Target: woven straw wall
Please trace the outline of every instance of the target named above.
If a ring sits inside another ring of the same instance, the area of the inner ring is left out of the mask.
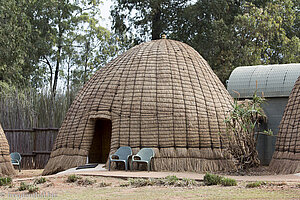
[[[285,109],[284,114],[279,127],[279,131],[277,137],[276,145],[274,153],[270,164],[270,168],[274,171],[278,173],[295,173],[300,172],[300,78],[299,76],[289,97],[288,103]]]
[[[226,89],[204,59],[191,47],[183,43],[171,40],[163,39],[141,44],[132,48],[98,71],[81,90],[71,106],[59,132],[49,161],[43,174],[50,174],[85,163],[92,140],[95,121],[98,118],[112,119],[111,153],[121,146],[131,146],[135,154],[140,148],[149,147],[155,149],[154,170],[191,171],[212,171],[229,169],[233,167],[230,157],[224,150],[228,144],[227,140],[218,133],[225,133],[224,117],[230,109],[232,100]]]
[[[5,175],[10,176],[15,174],[15,171],[11,163],[11,161],[9,153],[9,147],[8,142],[5,135],[3,130],[0,124],[0,175]]]

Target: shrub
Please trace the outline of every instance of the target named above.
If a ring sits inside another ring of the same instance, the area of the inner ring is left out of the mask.
[[[35,179],[34,184],[41,184],[46,182],[47,181],[46,178],[42,177],[38,179]]]
[[[99,182],[99,187],[104,187],[111,186],[111,183],[101,182],[100,184]],[[121,186],[119,187],[125,187],[123,186],[119,185]],[[127,184],[127,186],[128,186],[128,185]]]
[[[207,185],[216,185],[221,184],[221,181],[223,177],[218,175],[207,173],[206,173],[204,177],[204,184]]]
[[[266,182],[260,181],[255,181],[257,182],[252,182],[247,184],[246,186],[247,188],[251,188],[260,187],[262,185],[266,185]]]
[[[12,183],[12,178],[8,177],[0,177],[0,186],[3,186],[8,185]]]
[[[173,176],[169,176],[165,177],[165,183],[168,185],[177,185],[179,180],[174,174]]]
[[[18,189],[19,191],[23,191],[28,189],[28,185],[26,183],[22,182],[21,181],[19,188]]]
[[[67,182],[72,183],[76,182],[79,178],[80,179],[82,178],[74,174],[71,175],[69,175],[67,181]]]
[[[136,187],[150,186],[155,185],[155,181],[152,179],[129,179],[129,185]]]
[[[28,192],[30,193],[34,193],[40,190],[39,189],[36,185],[35,185],[29,185],[28,188]]]
[[[127,183],[122,183],[121,182],[120,187],[127,187],[131,184]]]
[[[82,180],[82,179],[77,180],[77,184],[80,185],[84,186],[87,185],[93,185],[96,181],[95,180],[91,180],[87,178],[85,179]]]
[[[222,178],[221,181],[221,185],[226,186],[236,186],[237,184],[236,180],[235,179],[227,178]]]

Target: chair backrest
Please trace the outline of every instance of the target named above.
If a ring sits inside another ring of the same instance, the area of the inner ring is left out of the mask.
[[[14,152],[10,154],[12,160],[18,160],[20,163],[21,159],[21,155],[17,152]]]
[[[114,155],[118,155],[119,157],[119,159],[127,159],[128,157],[128,156],[132,155],[132,151],[131,147],[127,146],[123,146],[119,148],[114,154]]]
[[[150,161],[153,156],[154,156],[154,152],[152,148],[142,148],[137,154],[141,159],[142,160]]]

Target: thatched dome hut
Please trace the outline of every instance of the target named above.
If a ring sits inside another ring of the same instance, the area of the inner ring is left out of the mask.
[[[288,103],[285,109],[284,114],[279,127],[279,131],[277,137],[275,151],[272,158],[270,165],[270,169],[278,173],[296,173],[300,172],[300,75],[289,97]]]
[[[155,149],[154,170],[187,171],[211,171],[232,169],[233,165],[229,155],[225,150],[228,144],[227,139],[221,133],[225,133],[224,119],[231,107],[232,99],[223,85],[204,59],[191,47],[181,42],[166,39],[162,39],[141,44],[132,48],[102,68],[90,79],[79,93],[70,108],[59,132],[52,152],[43,174],[49,174],[86,163],[87,157],[90,163],[106,163],[109,154],[121,146],[130,146],[135,154],[140,148],[149,147]]]
[[[8,175],[6,176],[14,175],[15,173],[15,171],[11,163],[11,160],[9,152],[9,147],[8,142],[5,135],[3,130],[0,124],[0,175]]]

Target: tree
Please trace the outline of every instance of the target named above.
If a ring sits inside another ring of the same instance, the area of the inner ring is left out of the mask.
[[[232,70],[236,67],[246,65],[299,62],[299,39],[297,30],[299,30],[299,3],[295,4],[290,0],[282,1],[258,0],[239,1],[231,0],[227,1],[223,0],[198,0],[196,3],[187,7],[179,18],[178,23],[175,27],[170,37],[187,43],[196,49],[208,62],[223,83],[227,80]]]
[[[247,170],[252,167],[259,167],[260,161],[258,158],[258,153],[256,149],[259,134],[272,134],[271,130],[262,132],[261,133],[260,126],[261,121],[265,121],[266,117],[263,110],[261,106],[266,100],[262,97],[257,96],[256,92],[255,92],[252,100],[247,100],[240,102],[236,99],[232,105],[232,110],[229,115],[225,120],[227,132],[229,143],[229,151],[233,156],[237,162],[236,164],[238,169]]]
[[[113,9],[111,13],[113,20],[113,28],[119,35],[124,36],[124,33],[128,33],[137,42],[145,41],[151,39],[153,40],[160,39],[161,34],[169,32],[173,23],[175,23],[177,19],[178,13],[182,11],[189,1],[190,0],[148,0],[144,1],[136,0],[114,0],[115,4]]]
[[[289,0],[284,1],[278,1],[268,2],[264,8],[260,8],[251,3],[245,4],[244,8],[245,10],[243,14],[235,17],[235,21],[234,30],[236,31],[235,36],[236,40],[238,41],[235,56],[237,62],[241,65],[266,64],[280,64],[285,63],[300,62],[300,41],[295,31],[296,9],[295,11],[293,2]]]
[[[5,82],[10,85],[14,85],[19,87],[30,86],[30,79],[34,76],[40,73],[39,69],[37,65],[40,56],[46,52],[49,47],[48,38],[45,37],[45,32],[49,32],[46,25],[42,23],[43,19],[39,19],[36,15],[41,12],[41,8],[37,6],[38,10],[34,5],[36,0],[10,0],[8,1],[0,1],[0,76],[0,81]],[[36,9],[34,13],[31,9]]]

